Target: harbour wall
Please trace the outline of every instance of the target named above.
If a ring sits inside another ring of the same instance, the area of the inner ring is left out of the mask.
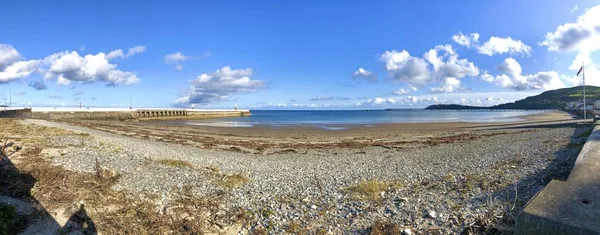
[[[88,109],[66,108],[13,108],[11,109],[0,109],[0,117],[31,118],[38,119],[61,120],[77,119],[82,120],[113,120],[124,121],[147,120],[171,120],[194,119],[228,117],[251,116],[250,110],[219,110],[197,109],[158,109],[154,108],[148,109],[120,109],[100,108]]]

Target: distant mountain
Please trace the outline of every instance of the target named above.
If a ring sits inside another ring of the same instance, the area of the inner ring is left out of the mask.
[[[489,107],[466,106],[455,104],[442,104],[429,106],[425,109],[561,109],[565,108],[568,102],[576,102],[582,100],[583,86],[578,86],[575,87],[546,91],[536,96],[531,96],[524,99],[509,103],[502,104]],[[588,104],[592,104],[596,100],[600,100],[600,87],[592,86],[586,86],[586,99]]]

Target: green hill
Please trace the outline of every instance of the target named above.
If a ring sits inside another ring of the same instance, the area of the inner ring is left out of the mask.
[[[531,96],[524,99],[509,103],[507,103],[489,107],[480,107],[456,105],[431,105],[425,109],[563,109],[568,102],[575,102],[582,99],[583,88],[581,85],[576,87],[566,88],[547,91],[535,96]],[[592,104],[596,100],[600,100],[600,87],[590,86],[586,86],[586,99],[588,104]]]

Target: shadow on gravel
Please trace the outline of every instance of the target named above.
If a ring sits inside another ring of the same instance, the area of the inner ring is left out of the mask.
[[[484,203],[497,202],[499,201],[505,204],[504,215],[499,223],[495,226],[487,224],[483,221],[479,221],[475,224],[465,229],[464,234],[512,234],[514,231],[516,217],[522,212],[526,204],[542,189],[552,180],[566,180],[574,165],[578,155],[590,134],[593,129],[593,125],[587,124],[588,125],[571,123],[572,124],[547,125],[543,125],[534,128],[565,128],[570,127],[575,128],[568,144],[554,153],[551,160],[545,169],[539,170],[525,178],[515,179],[515,183],[494,191],[491,195],[485,195],[471,199]],[[526,159],[514,159],[516,162],[510,162],[518,167],[528,164]],[[530,126],[522,128],[533,128]],[[506,128],[510,130],[515,128]]]
[[[88,216],[82,203],[79,210],[70,217],[63,228],[45,208],[41,203],[32,196],[31,192],[37,181],[31,174],[20,172],[5,153],[4,149],[13,144],[5,144],[4,146],[0,145],[0,234],[70,234],[73,232],[77,234],[96,235],[97,233],[94,223]]]

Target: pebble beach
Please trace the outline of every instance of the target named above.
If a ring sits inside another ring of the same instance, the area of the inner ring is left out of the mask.
[[[571,121],[562,112],[533,116],[520,123],[442,125],[426,128],[397,124],[402,131],[370,131],[358,128],[339,135],[324,131],[301,131],[299,135],[281,134],[275,139],[264,138],[256,140],[252,135],[191,128],[181,133],[181,128],[142,123],[60,123],[41,120],[22,120],[22,124],[32,124],[59,128],[91,136],[87,139],[74,134],[50,139],[56,149],[51,156],[52,163],[72,172],[93,172],[96,159],[104,166],[121,175],[113,189],[133,195],[150,194],[159,196],[155,203],[159,209],[169,203],[174,188],[189,187],[197,197],[221,196],[223,200],[219,206],[224,214],[242,211],[244,223],[231,220],[217,223],[216,231],[234,234],[264,232],[271,234],[294,233],[366,234],[380,231],[384,234],[442,234],[499,232],[511,233],[514,226],[514,219],[530,198],[552,179],[567,176],[590,127]],[[212,144],[203,143],[201,136],[212,139]],[[356,137],[356,132],[371,133]],[[130,129],[118,128],[130,124]],[[303,136],[314,141],[297,138]]]

